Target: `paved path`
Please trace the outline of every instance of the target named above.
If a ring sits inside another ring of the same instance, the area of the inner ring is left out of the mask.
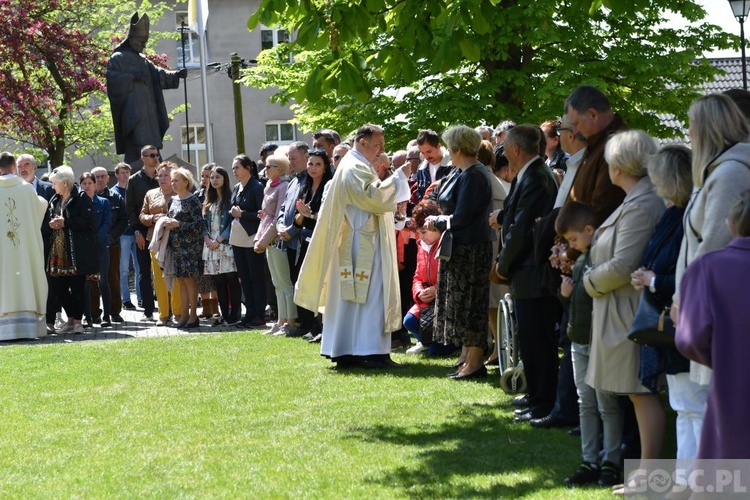
[[[134,311],[122,310],[121,315],[126,322],[120,323],[113,323],[111,327],[102,328],[95,324],[93,328],[84,329],[84,333],[80,334],[67,333],[50,335],[37,339],[23,339],[8,341],[0,341],[0,347],[8,345],[71,342],[93,340],[158,337],[215,333],[223,331],[243,331],[242,329],[232,326],[210,327],[214,319],[201,319],[201,324],[199,328],[185,329],[178,329],[174,327],[162,326],[156,326],[154,322],[144,322],[138,321],[143,315],[143,310],[139,309]]]

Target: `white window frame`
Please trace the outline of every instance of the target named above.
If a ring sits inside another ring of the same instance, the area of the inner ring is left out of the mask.
[[[204,128],[204,124],[200,122],[180,126],[181,158],[185,161],[187,161],[187,143],[184,139],[189,138],[187,131],[188,126],[193,129],[193,142],[190,143],[191,163],[197,167],[199,167],[208,162],[207,147],[206,140],[207,136],[204,132],[203,136],[204,142],[201,143],[197,142],[199,135],[199,130]]]
[[[190,29],[186,34],[185,46],[185,50],[188,56],[185,62],[185,67],[190,68],[195,68],[200,66],[200,58],[201,54],[200,47],[200,39],[197,33]],[[181,28],[180,17],[184,16],[185,21],[187,26],[188,12],[177,10],[175,14],[176,30],[180,37],[177,41],[176,50],[176,65],[179,69],[183,67],[182,50]]]
[[[292,41],[292,32],[285,29],[282,29],[267,27],[261,24],[259,27],[260,31],[261,41],[261,51],[277,47],[281,43],[287,43]],[[272,47],[263,47],[263,38],[264,32],[271,32],[272,36]],[[286,35],[286,39],[279,40],[279,32],[284,32]],[[290,52],[289,60],[290,64],[292,61],[292,55]]]
[[[264,123],[264,130],[265,142],[269,142],[280,145],[287,145],[291,144],[296,141],[296,127],[287,120],[270,120]],[[282,133],[281,126],[283,125],[287,125],[291,126],[292,130],[292,139],[282,139]],[[268,137],[266,127],[275,125],[278,138],[276,139]]]

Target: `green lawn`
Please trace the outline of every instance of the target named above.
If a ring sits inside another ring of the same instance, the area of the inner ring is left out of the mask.
[[[426,498],[517,497],[570,498],[612,497],[602,489],[570,490],[559,485],[578,463],[579,441],[560,430],[532,430],[526,425],[512,424],[511,397],[499,391],[496,371],[484,382],[456,382],[446,378],[448,361],[395,355],[394,359],[411,363],[407,369],[389,372],[365,371],[337,372],[318,352],[319,347],[296,339],[262,336],[255,332],[182,337],[4,346],[0,365],[2,424],[0,431],[0,495],[4,498],[199,497]]]

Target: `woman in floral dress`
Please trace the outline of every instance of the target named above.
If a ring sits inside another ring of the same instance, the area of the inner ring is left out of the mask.
[[[217,291],[221,316],[215,320],[212,326],[218,326],[226,324],[234,324],[239,321],[241,310],[241,290],[232,248],[229,242],[229,238],[231,230],[231,220],[230,207],[231,191],[228,173],[223,167],[215,166],[210,173],[210,183],[205,191],[205,200],[203,206],[203,213],[207,228],[207,233],[204,237],[203,257],[204,265],[204,275],[213,278]]]
[[[170,230],[169,239],[169,246],[172,256],[173,273],[177,280],[181,297],[181,320],[176,327],[193,328],[200,326],[197,311],[198,290],[195,279],[200,275],[200,263],[203,247],[203,238],[206,232],[200,201],[192,191],[195,182],[190,171],[184,168],[179,168],[172,171],[171,180],[173,191],[177,194],[171,200],[167,216],[169,218],[165,224]]]

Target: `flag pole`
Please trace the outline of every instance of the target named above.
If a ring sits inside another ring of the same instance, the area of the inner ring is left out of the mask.
[[[202,88],[204,115],[204,131],[206,139],[207,154],[208,162],[214,162],[214,156],[212,132],[210,128],[209,109],[209,102],[207,86],[207,73],[206,69],[207,61],[206,38],[206,32],[204,28],[200,36],[200,44],[201,50],[200,65]]]
[[[186,131],[187,159],[188,163],[191,163],[190,146],[190,127],[189,122],[188,109],[187,76],[186,74],[183,83],[185,107]],[[185,40],[187,26],[183,19],[181,23],[181,40],[183,65],[183,69],[187,71],[186,59]]]

